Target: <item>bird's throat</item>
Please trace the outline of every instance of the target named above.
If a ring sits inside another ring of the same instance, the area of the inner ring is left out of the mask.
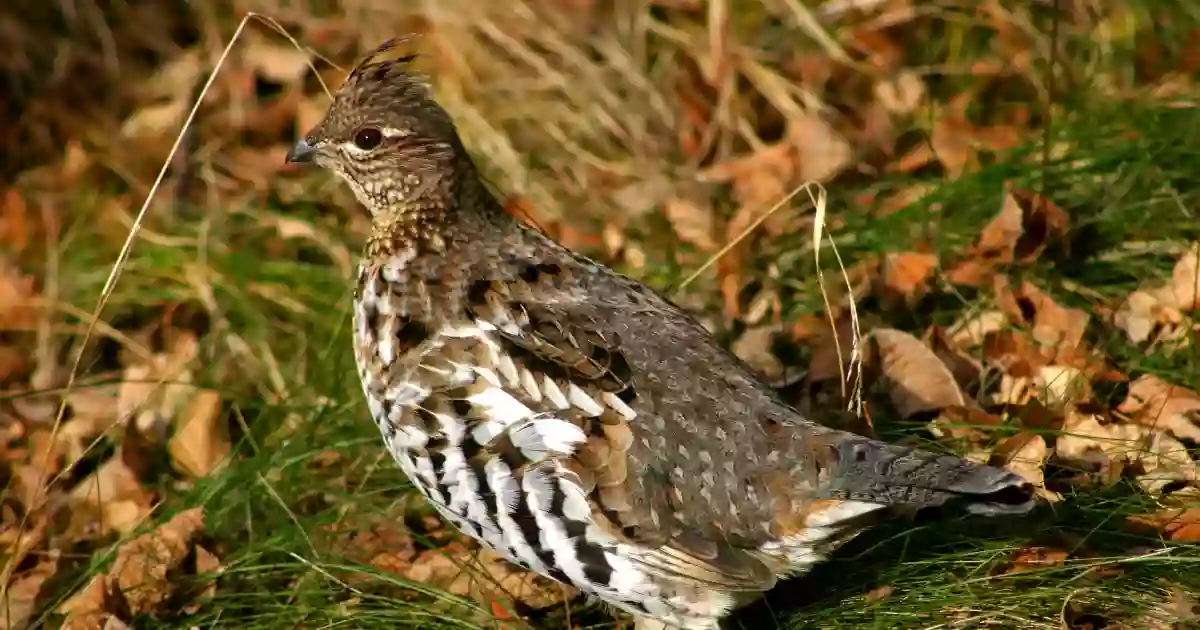
[[[500,203],[485,186],[472,165],[466,165],[428,185],[416,187],[411,196],[393,201],[384,207],[374,209],[371,232],[367,241],[367,256],[385,255],[398,250],[417,250],[431,255],[446,254],[452,249],[477,243],[482,236],[511,218]]]

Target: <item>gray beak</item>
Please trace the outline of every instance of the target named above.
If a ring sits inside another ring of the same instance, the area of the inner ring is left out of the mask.
[[[307,163],[312,162],[317,150],[315,146],[308,143],[305,139],[300,138],[287,153],[285,157],[285,163],[291,164],[296,163]]]

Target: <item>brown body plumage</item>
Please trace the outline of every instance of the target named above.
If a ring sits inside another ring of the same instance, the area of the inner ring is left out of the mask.
[[[636,616],[643,627],[711,628],[739,599],[734,594],[769,590],[777,576],[802,571],[893,506],[919,508],[959,500],[970,510],[986,514],[1023,512],[1032,505],[1030,486],[1016,475],[954,458],[893,446],[822,426],[805,419],[712,338],[697,322],[644,285],[570,251],[508,215],[482,183],[447,114],[406,70],[407,58],[387,58],[396,42],[388,42],[358,66],[338,92],[325,118],[288,155],[289,162],[316,162],[342,176],[375,219],[358,276],[355,304],[355,353],[368,405],[391,453],[425,496],[460,529],[529,569],[557,578]]]

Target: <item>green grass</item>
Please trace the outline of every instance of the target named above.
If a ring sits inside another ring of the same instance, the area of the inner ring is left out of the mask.
[[[301,238],[281,241],[270,217],[305,222],[355,255],[362,237],[345,211],[317,203],[306,205],[254,200],[241,206],[154,215],[150,228],[174,240],[142,239],[137,243],[103,318],[122,330],[140,327],[174,308],[176,320],[204,330],[197,384],[221,391],[235,455],[225,470],[182,490],[168,482],[157,522],[184,508],[204,506],[207,544],[225,566],[215,597],[191,614],[166,614],[138,620],[138,628],[475,628],[479,605],[374,569],[354,555],[352,542],[327,530],[342,522],[353,530],[387,522],[415,525],[431,513],[387,456],[365,411],[350,351],[348,312],[351,276],[334,263],[340,255]],[[895,522],[866,532],[809,576],[791,580],[728,621],[728,628],[914,628],[957,627],[1060,628],[1084,614],[1125,622],[1164,600],[1172,586],[1200,593],[1200,548],[1130,533],[1122,526],[1127,515],[1154,510],[1154,501],[1126,482],[1110,488],[1081,487],[1024,519]],[[1042,164],[1040,147],[1032,142],[955,181],[925,174],[830,186],[830,211],[843,223],[832,233],[847,264],[929,242],[946,260],[963,251],[998,209],[1005,182],[1039,190],[1072,214],[1072,255],[1018,271],[1068,305],[1088,307],[1071,282],[1115,299],[1149,277],[1170,275],[1171,256],[1127,249],[1127,243],[1200,239],[1198,170],[1200,121],[1192,109],[1173,109],[1151,100],[1089,102],[1083,97],[1053,122],[1052,134],[1070,147],[1068,154]],[[86,218],[66,227],[60,245],[59,300],[89,312],[103,285],[118,243],[93,231]],[[820,312],[821,302],[806,233],[762,242],[746,265],[757,280],[774,264],[787,319]],[[1182,385],[1200,387],[1195,350],[1148,356],[1099,323],[1090,340],[1126,372],[1151,371]],[[859,307],[875,319],[917,332],[931,323],[947,324],[982,296],[943,292],[904,311],[882,312],[872,302]],[[649,267],[622,269],[665,291],[676,286],[703,258],[669,259],[657,242],[672,242],[659,221],[630,231],[651,250]],[[935,181],[940,187],[919,203],[884,218],[849,205],[864,186],[887,192],[918,181]],[[1074,552],[1064,565],[1020,574],[991,575],[1015,549],[1038,543]],[[111,553],[76,559],[61,589],[64,595],[107,567]],[[84,363],[85,374],[114,368],[115,341],[100,341]],[[709,314],[720,313],[716,284],[707,276],[687,290]],[[602,611],[575,603],[571,622],[591,629],[614,624]],[[78,191],[67,216],[85,216],[106,191]],[[948,36],[929,49],[927,63],[967,54]],[[914,424],[888,420],[884,411],[880,431],[891,440],[922,431]],[[566,612],[554,609],[535,618],[542,627],[565,628]],[[797,31],[775,24],[764,37],[782,47]],[[895,589],[888,598],[869,603],[866,592],[885,585]],[[530,153],[529,172],[545,174],[549,168]],[[313,464],[318,454],[337,453],[328,466]],[[503,110],[495,119],[509,121],[523,114]],[[1118,574],[1099,577],[1097,567],[1118,568]],[[63,327],[87,324],[60,314]]]

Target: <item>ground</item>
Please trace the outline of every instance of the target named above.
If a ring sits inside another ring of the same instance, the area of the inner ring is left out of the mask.
[[[321,4],[242,2],[188,15],[177,45],[141,52],[97,94],[106,107],[57,128],[53,150],[26,154],[0,198],[0,412],[6,488],[0,502],[5,627],[318,628],[616,627],[603,610],[481,554],[444,527],[385,454],[361,398],[349,344],[350,277],[368,222],[347,191],[326,175],[284,168],[282,154],[328,103],[317,76],[335,87],[357,55],[398,32],[418,31],[419,63],[508,207],[559,239],[652,285],[691,311],[810,416],[825,422],[1007,466],[1040,484],[1040,506],[1028,517],[993,520],[918,517],[869,531],[808,577],[790,581],[728,621],[728,628],[1171,628],[1200,623],[1200,468],[1200,381],[1194,336],[1200,256],[1196,73],[1200,68],[1200,16],[1187,2],[788,2],[539,0],[486,8],[456,0],[410,8],[340,0]],[[228,52],[160,186],[153,185],[197,94],[248,10],[258,12]],[[39,120],[70,120],[78,99],[41,100],[17,139],[38,138]],[[862,414],[848,410],[861,382]],[[311,53],[296,48],[273,27],[282,27]]]

